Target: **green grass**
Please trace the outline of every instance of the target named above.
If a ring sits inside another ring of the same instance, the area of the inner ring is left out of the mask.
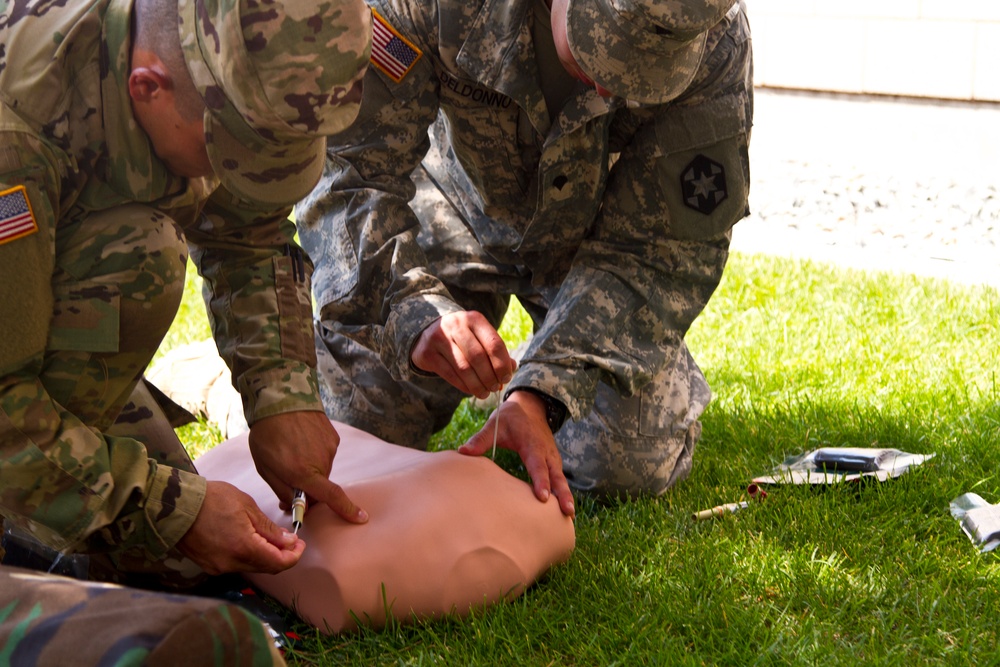
[[[999,664],[1000,568],[996,555],[979,555],[948,513],[949,500],[969,490],[1000,503],[996,458],[1000,415],[997,381],[1000,299],[995,291],[912,277],[846,271],[815,263],[735,254],[717,293],[688,336],[688,343],[714,391],[690,478],[660,498],[602,506],[578,498],[577,548],[569,563],[555,568],[521,598],[464,619],[403,625],[329,638],[296,626],[307,637],[290,664],[500,665],[852,665]],[[718,520],[692,523],[691,512],[741,498],[748,481],[788,457],[820,446],[890,446],[936,457],[891,483],[819,490],[796,487],[773,488],[765,502]],[[487,416],[464,405],[451,426],[435,438],[438,447],[457,447]],[[503,330],[510,341],[522,335],[527,325],[524,317]],[[503,463],[520,475],[518,462],[507,457]]]

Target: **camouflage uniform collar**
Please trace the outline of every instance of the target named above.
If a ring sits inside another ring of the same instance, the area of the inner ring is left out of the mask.
[[[184,179],[171,174],[153,152],[149,139],[139,126],[133,114],[127,84],[130,69],[132,0],[108,0],[103,27],[103,39],[106,48],[101,50],[102,92],[102,108],[107,156],[101,179],[117,192],[132,201],[150,202],[180,188]]]
[[[538,74],[531,28],[534,0],[484,0],[456,59],[457,64],[467,73],[481,83],[510,97],[527,113],[537,131],[543,135],[548,135],[551,126],[543,93],[538,86]],[[591,91],[580,95],[568,103],[564,110],[565,116],[558,117],[556,129],[559,134],[571,131],[595,117],[609,113],[622,106],[620,100],[605,100]]]
[[[592,89],[588,89],[585,93],[579,94],[567,102],[557,120],[557,133],[562,134],[569,134],[584,126],[593,119],[610,114],[624,108],[626,103],[618,98],[603,98]]]
[[[537,85],[537,75],[529,19],[533,0],[484,0],[456,59],[456,63],[467,73],[483,84],[512,98],[516,104],[527,112],[536,128],[549,125],[544,99]]]

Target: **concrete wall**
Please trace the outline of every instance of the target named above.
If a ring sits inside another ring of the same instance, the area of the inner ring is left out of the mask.
[[[746,0],[753,33],[755,56],[755,83],[762,86],[855,93],[898,95],[962,100],[1000,101],[1000,0],[847,0],[824,2],[817,0]]]

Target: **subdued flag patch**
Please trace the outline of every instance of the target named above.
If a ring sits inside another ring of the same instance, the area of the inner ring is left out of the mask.
[[[394,81],[399,84],[423,54],[420,50],[397,31],[376,11],[372,9],[373,19],[373,37],[370,61]]]
[[[28,200],[25,187],[22,185],[0,192],[0,245],[39,231]]]

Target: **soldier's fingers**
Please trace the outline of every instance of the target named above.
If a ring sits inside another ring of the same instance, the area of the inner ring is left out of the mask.
[[[475,375],[470,371],[464,357],[460,356],[456,358],[455,354],[456,350],[452,349],[448,354],[439,352],[435,354],[437,374],[447,382],[464,393],[475,395],[484,398],[488,393],[482,385],[475,379]],[[474,382],[470,385],[470,380]]]
[[[481,430],[468,439],[469,440],[458,448],[458,452],[465,455],[474,456],[478,456],[482,455],[487,451],[492,448],[492,438],[493,428],[491,425],[492,420],[496,418],[496,410]]]
[[[446,349],[442,348],[441,353],[452,358],[455,370],[468,388],[469,392],[480,398],[485,398],[488,393],[499,389],[509,364],[509,357],[505,345],[499,335],[482,314],[474,311],[448,314],[441,321],[441,329],[444,333]],[[495,366],[503,368],[499,373]]]
[[[475,336],[477,343],[484,355],[481,361],[477,358],[473,359],[483,383],[492,391],[497,391],[501,386],[509,383],[516,368],[516,363],[510,356],[505,343],[496,330],[485,317],[481,316],[477,318],[470,318],[469,323],[470,332]],[[477,362],[482,364],[483,368],[479,370]]]
[[[260,509],[255,507],[247,510],[250,523],[257,535],[261,537],[270,544],[279,549],[287,549],[293,547],[299,539],[295,534],[279,526],[268,518]]]
[[[480,371],[476,370],[461,351],[457,351],[447,359],[449,365],[442,377],[451,384],[465,393],[473,395],[481,399],[487,398],[491,392],[485,383]]]
[[[442,349],[440,353],[446,360],[450,367],[448,372],[455,380],[447,380],[459,389],[483,399],[487,397],[491,391],[487,383],[491,386],[494,382],[492,368],[482,351],[477,339],[468,332],[464,330],[459,338],[449,338],[446,349]],[[488,376],[484,383],[484,375]]]
[[[369,517],[366,511],[354,503],[341,487],[328,479],[316,477],[310,483],[307,488],[302,488],[308,495],[325,504],[339,516],[349,522],[359,524],[367,522]]]
[[[546,502],[550,496],[551,490],[551,484],[549,476],[549,468],[544,460],[540,460],[536,457],[530,454],[526,455],[522,452],[522,460],[532,482],[532,487],[535,495],[541,502]]]
[[[473,394],[481,398],[485,398],[485,394],[499,389],[512,374],[510,367],[510,358],[503,341],[484,316],[476,312],[471,312],[456,320],[446,322],[445,327],[448,332],[451,349],[450,354],[456,358],[456,369]]]
[[[562,513],[571,518],[575,518],[575,505],[570,487],[563,471],[561,459],[550,461],[549,472],[552,493],[556,498],[559,503]]]
[[[562,460],[553,440],[546,442],[540,440],[524,448],[519,452],[526,469],[532,481],[532,486],[536,496],[540,501],[545,502],[551,495],[555,496],[564,515],[575,517],[575,507],[571,491],[562,468]]]
[[[252,540],[248,549],[241,554],[241,570],[246,571],[273,574],[286,570],[296,564],[300,559],[305,547],[305,542],[296,537],[294,542],[286,548],[280,548],[266,539],[261,534],[256,534]]]
[[[436,374],[450,384],[464,393],[475,395],[480,398],[485,398],[489,393],[472,369],[462,349],[454,339],[444,334],[439,323],[437,326],[431,327],[421,337],[413,349],[411,360],[416,367],[426,372]],[[431,335],[432,328],[436,335]]]
[[[241,494],[240,498],[244,498],[243,514],[246,518],[246,532],[241,546],[234,549],[234,556],[242,570],[269,573],[277,573],[294,565],[299,559],[304,549],[304,542],[292,533],[283,529],[267,517],[250,497]]]

